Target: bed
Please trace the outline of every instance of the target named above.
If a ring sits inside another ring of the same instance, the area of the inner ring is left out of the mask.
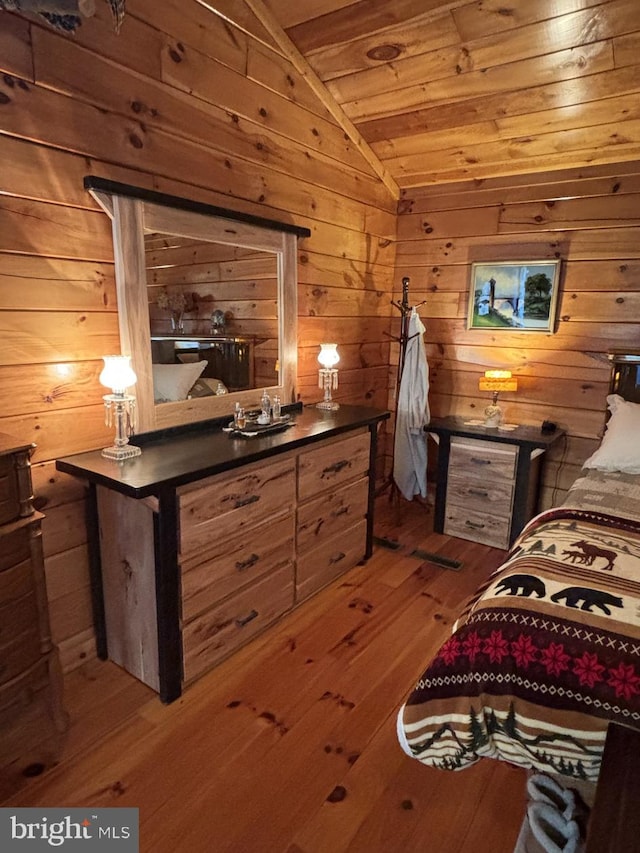
[[[428,765],[451,770],[465,769],[484,757],[498,758],[526,768],[594,782],[598,777],[608,724],[612,721],[640,730],[640,405],[614,393],[607,397],[610,414],[602,444],[589,460],[561,506],[542,512],[527,524],[511,548],[504,563],[474,595],[456,621],[453,632],[436,653],[398,714],[398,739],[409,755]],[[640,367],[635,364],[636,388],[640,388]]]

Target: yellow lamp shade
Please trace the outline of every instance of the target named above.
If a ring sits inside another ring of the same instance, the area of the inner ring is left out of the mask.
[[[499,370],[495,369],[486,371],[479,381],[479,390],[484,391],[498,392],[507,391],[517,391],[517,378],[512,376],[511,371],[505,370]]]

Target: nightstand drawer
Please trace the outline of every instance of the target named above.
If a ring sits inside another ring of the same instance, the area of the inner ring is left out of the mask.
[[[494,477],[484,477],[481,481],[471,478],[456,469],[449,474],[447,489],[447,505],[452,504],[464,505],[469,509],[509,517],[511,512],[513,493],[513,481]]]
[[[487,441],[454,437],[451,441],[449,468],[449,475],[455,474],[480,478],[484,481],[495,478],[510,480],[514,479],[518,452],[517,447],[501,445]]]
[[[444,533],[450,535],[462,538],[503,549],[508,547],[510,528],[510,518],[492,515],[489,511],[481,512],[472,511],[468,507],[447,504],[445,514]]]

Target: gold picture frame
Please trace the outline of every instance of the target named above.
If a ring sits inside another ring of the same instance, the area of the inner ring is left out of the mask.
[[[467,329],[473,329],[554,332],[560,282],[561,260],[528,260],[521,261],[474,262],[471,266]]]

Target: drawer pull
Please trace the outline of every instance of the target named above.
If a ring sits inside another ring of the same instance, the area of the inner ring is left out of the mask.
[[[470,460],[473,464],[480,465],[490,465],[492,460],[488,459],[479,458],[475,457],[471,457]]]
[[[240,572],[242,572],[252,567],[259,559],[259,555],[253,553],[250,557],[243,561],[237,561],[235,565],[236,569]]]
[[[482,497],[487,497],[489,496],[489,492],[485,490],[481,489],[473,488],[469,488],[468,491],[469,494]]]
[[[346,467],[349,467],[351,463],[349,460],[341,460],[328,467],[323,470],[323,475],[331,473],[338,473]]]
[[[236,626],[240,628],[245,626],[259,615],[257,610],[253,609],[244,617],[236,619]]]
[[[244,498],[237,498],[234,504],[234,508],[240,508],[251,504],[256,502],[260,500],[260,497],[256,495],[251,495]]]
[[[469,521],[471,520],[466,520],[464,525],[473,529],[483,529],[486,525],[482,523],[476,523]]]
[[[329,565],[335,564],[339,562],[345,558],[346,554],[343,552],[338,552],[337,554],[329,558]]]
[[[345,506],[339,509],[332,512],[331,515],[334,519],[349,512],[349,508]]]

